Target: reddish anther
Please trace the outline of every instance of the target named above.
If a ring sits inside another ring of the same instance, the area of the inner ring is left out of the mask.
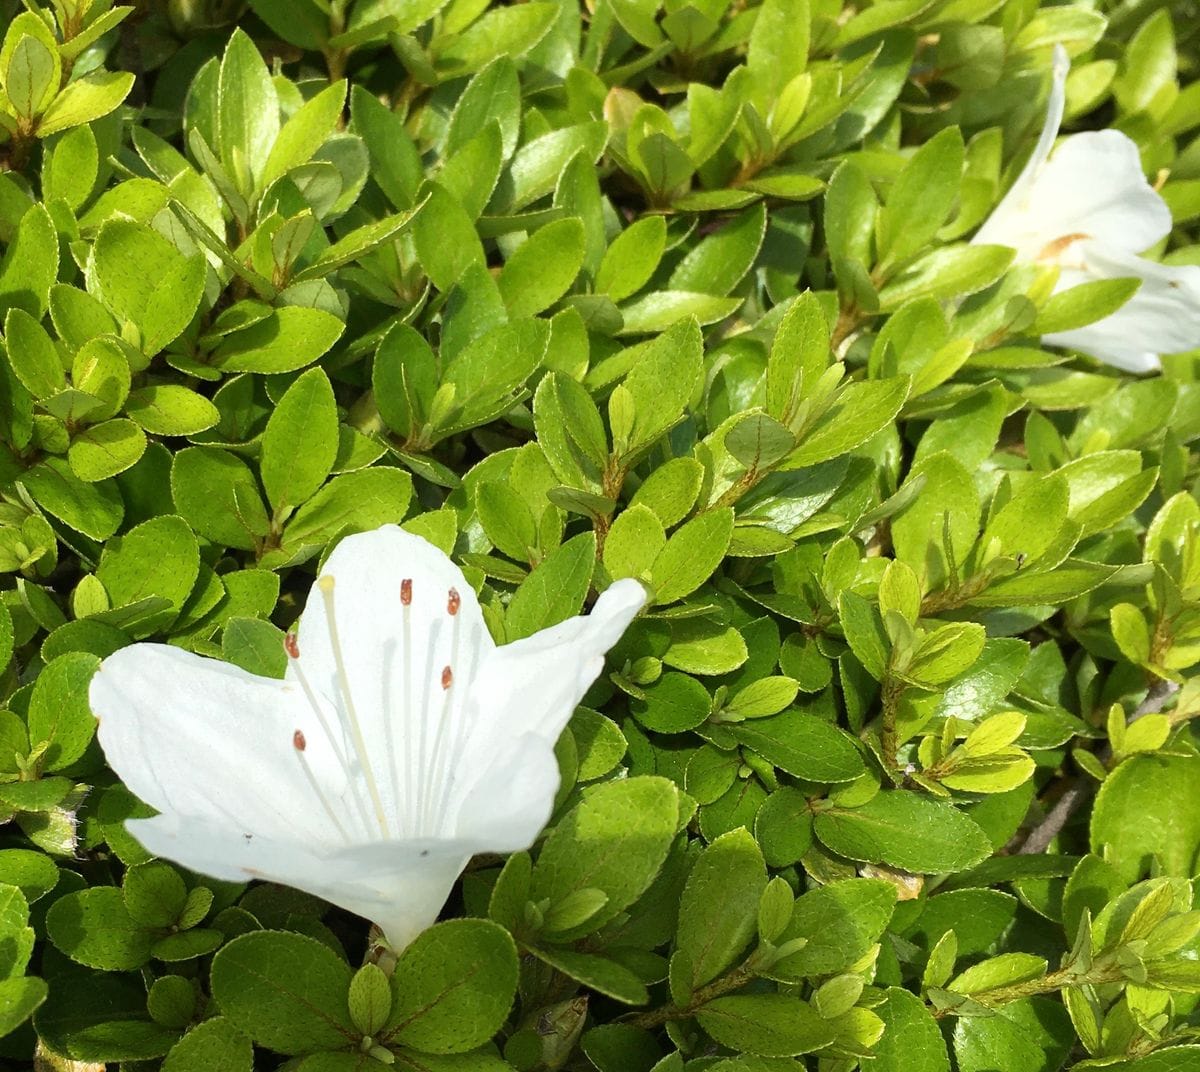
[[[450,587],[448,594],[447,609],[450,616],[455,616],[459,611],[461,604],[461,599],[457,589]]]
[[[293,736],[293,744],[295,749],[300,752],[306,751],[306,739],[304,733],[299,729],[295,729]]]
[[[410,578],[402,579],[400,596],[402,605],[407,606],[411,605],[412,599],[412,581]]]
[[[453,674],[450,666],[446,666],[442,671],[441,678],[441,685],[444,690],[449,688],[453,680]]]
[[[299,649],[297,637],[294,633],[289,632],[285,635],[284,642],[284,647],[287,654],[293,659],[299,659]]]

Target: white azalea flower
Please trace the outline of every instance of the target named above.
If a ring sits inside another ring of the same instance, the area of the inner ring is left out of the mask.
[[[604,656],[642,607],[646,595],[637,581],[620,580],[601,595],[592,612],[502,647],[493,644],[474,595],[459,569],[439,549],[394,525],[345,538],[331,554],[301,616],[298,634],[289,634],[287,678],[272,680],[171,646],[137,643],[105,659],[89,690],[101,743],[111,766],[133,792],[161,813],[152,819],[129,821],[129,830],[149,851],[207,875],[227,880],[266,879],[294,886],[376,922],[397,950],[432,923],[472,854],[526,849],[548,821],[560,777],[552,748],[583,694],[602,670]]]
[[[1045,123],[1035,150],[1013,186],[973,239],[976,244],[996,244],[1016,249],[1018,261],[1059,265],[1057,292],[1093,280],[1129,277],[1141,279],[1139,290],[1114,314],[1082,328],[1044,336],[1044,342],[1085,352],[1116,367],[1139,373],[1160,369],[1159,355],[1200,347],[1200,266],[1168,267],[1138,255],[1169,234],[1172,220],[1167,204],[1145,179],[1136,144],[1116,129],[1071,135],[1051,154],[1062,121],[1069,60],[1061,45],[1054,53],[1052,85]]]

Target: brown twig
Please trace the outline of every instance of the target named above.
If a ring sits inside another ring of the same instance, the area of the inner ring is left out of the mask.
[[[1026,837],[1014,851],[1018,854],[1039,854],[1045,852],[1051,842],[1065,827],[1070,818],[1095,790],[1096,783],[1089,778],[1084,777],[1075,781],[1064,793],[1041,821]],[[1164,679],[1159,679],[1154,682],[1143,701],[1128,718],[1129,725],[1148,715],[1160,712],[1170,698],[1178,689],[1178,685]],[[1106,744],[1098,755],[1105,763],[1111,756],[1111,747]]]

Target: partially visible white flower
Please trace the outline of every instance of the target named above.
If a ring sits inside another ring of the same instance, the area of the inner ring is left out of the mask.
[[[1169,234],[1172,220],[1167,204],[1145,179],[1136,144],[1116,129],[1070,135],[1051,153],[1062,120],[1069,59],[1060,45],[1054,52],[1052,84],[1045,123],[1035,150],[1013,186],[974,238],[973,243],[1003,245],[1017,250],[1017,261],[1060,266],[1056,292],[1093,280],[1133,277],[1142,280],[1138,291],[1115,313],[1083,328],[1043,336],[1045,342],[1086,352],[1116,367],[1139,373],[1160,369],[1160,355],[1200,347],[1200,266],[1168,267],[1138,255]]]
[[[473,854],[526,849],[548,821],[560,778],[553,746],[581,698],[603,668],[604,656],[639,611],[646,597],[637,581],[619,580],[600,596],[592,612],[502,647],[493,643],[472,590],[451,560],[428,542],[393,525],[345,538],[331,554],[301,615],[298,635],[289,633],[287,678],[274,680],[170,646],[137,643],[105,659],[89,690],[100,742],[114,772],[160,815],[128,823],[130,831],[149,851],[207,875],[227,880],[266,879],[300,888],[375,922],[397,950],[434,922],[455,881]]]

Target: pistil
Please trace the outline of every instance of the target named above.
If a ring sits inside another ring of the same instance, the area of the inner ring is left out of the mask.
[[[332,575],[325,575],[318,580],[317,584],[325,604],[327,624],[338,684],[341,694],[352,741],[371,796],[377,822],[384,839],[390,836],[382,799],[370,761],[353,700],[340,641],[335,612],[334,597],[335,582]]]

